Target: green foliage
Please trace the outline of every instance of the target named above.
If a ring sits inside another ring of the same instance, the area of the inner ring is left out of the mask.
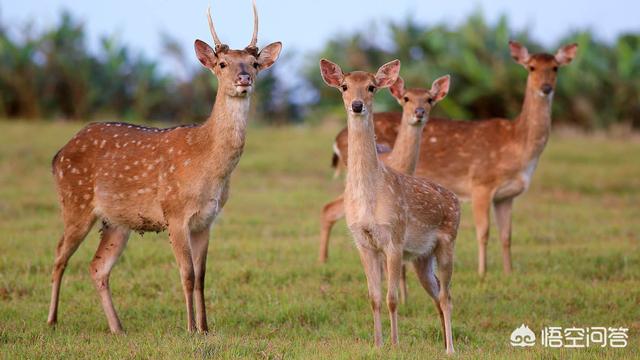
[[[96,54],[91,53],[87,47],[85,26],[67,12],[62,12],[58,25],[40,34],[35,34],[27,28],[18,39],[0,24],[0,116],[33,119],[42,117],[72,119],[107,118],[136,120],[149,119],[185,122],[204,119],[209,115],[215,96],[214,76],[198,65],[196,70],[186,64],[194,64],[182,52],[174,40],[165,34],[163,55],[174,58],[182,67],[182,77],[159,69],[159,59],[151,60],[133,51],[113,37],[102,37]],[[279,79],[270,71],[262,74],[258,94],[260,107],[256,109],[259,118],[281,121],[294,115],[294,107],[287,100],[270,94],[283,94]]]
[[[54,252],[63,228],[50,171],[51,156],[82,124],[0,122],[0,359],[88,358],[93,359],[238,359],[446,359],[437,311],[412,272],[408,272],[410,302],[399,307],[400,347],[388,346],[389,324],[385,310],[383,316],[386,345],[381,351],[373,348],[372,321],[365,277],[353,242],[343,220],[335,225],[329,263],[320,266],[317,262],[320,207],[343,190],[342,181],[331,181],[330,148],[337,126],[257,127],[249,130],[245,152],[231,182],[231,197],[211,234],[206,281],[206,304],[211,334],[203,335],[185,333],[185,308],[178,270],[166,233],[133,234],[124,253],[113,270],[110,283],[115,303],[127,335],[111,336],[87,267],[98,246],[98,232],[94,229],[69,262],[62,285],[59,324],[54,330],[46,326]],[[582,137],[566,138],[553,133],[527,193],[517,199],[514,212],[513,237],[514,275],[502,275],[500,244],[493,227],[488,251],[489,273],[481,282],[476,273],[477,249],[470,207],[465,204],[457,242],[452,288],[454,337],[457,353],[452,359],[638,359],[640,355],[640,191],[640,161],[639,141]],[[539,346],[523,349],[509,346],[509,334],[523,322],[538,333],[543,326],[581,327],[610,326],[630,328],[628,348],[546,349]]]
[[[434,114],[459,119],[470,119],[500,116],[513,117],[520,111],[526,79],[526,71],[511,59],[507,42],[513,38],[526,45],[531,52],[554,52],[562,45],[573,42],[579,43],[578,55],[574,62],[560,70],[558,88],[554,96],[554,122],[574,124],[589,129],[604,128],[614,123],[629,123],[640,129],[640,34],[626,34],[619,37],[611,46],[588,31],[575,32],[563,37],[551,48],[545,49],[525,31],[513,31],[504,15],[494,24],[487,24],[481,13],[476,13],[456,27],[441,25],[421,25],[409,19],[399,24],[388,24],[392,44],[382,48],[379,34],[366,30],[337,38],[326,45],[321,52],[310,57],[304,73],[307,82],[317,95],[314,105],[328,113],[342,106],[338,94],[322,84],[316,58],[325,57],[343,66],[344,71],[359,69],[374,71],[376,67],[395,58],[402,60],[401,74],[409,87],[428,87],[435,78],[448,73],[452,75],[452,87],[448,97],[434,109]],[[385,91],[377,100],[378,110],[397,109],[395,102]]]

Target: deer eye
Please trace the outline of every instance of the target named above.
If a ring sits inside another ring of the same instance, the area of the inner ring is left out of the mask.
[[[254,68],[257,69],[259,68],[260,64],[258,62],[254,62],[253,65]]]
[[[376,87],[372,85],[371,84],[368,88],[369,93],[370,92],[374,92],[376,89]]]
[[[433,105],[434,99],[432,98],[428,98],[427,100],[428,104]]]
[[[533,66],[529,66],[529,70],[532,72],[535,71],[535,67]]]
[[[223,62],[222,61],[219,65],[221,69],[224,69],[227,65],[227,64]]]
[[[405,95],[404,100],[405,102],[409,102],[409,98],[406,96]]]
[[[348,88],[347,85],[342,85],[341,87],[343,91],[347,91]]]
[[[556,66],[554,66],[553,69],[554,72],[557,72],[558,71],[558,67]]]

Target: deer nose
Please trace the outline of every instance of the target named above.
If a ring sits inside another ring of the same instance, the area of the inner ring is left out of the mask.
[[[250,75],[245,73],[240,73],[237,77],[236,85],[244,86],[248,86],[252,85],[252,81]]]
[[[357,113],[361,113],[364,105],[362,101],[358,100],[356,100],[352,102],[352,108],[353,112]]]
[[[415,114],[416,118],[423,118],[425,115],[425,109],[423,107],[419,107],[415,109]]]
[[[550,94],[552,92],[553,88],[550,84],[543,84],[541,88],[541,91],[546,95]]]

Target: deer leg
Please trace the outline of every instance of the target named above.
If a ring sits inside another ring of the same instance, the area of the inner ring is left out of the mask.
[[[195,276],[188,228],[182,220],[178,220],[174,223],[169,220],[169,232],[170,240],[176,261],[179,268],[187,313],[187,329],[190,333],[195,331],[194,313],[193,302],[194,282]]]
[[[406,279],[406,265],[402,264],[402,270],[400,280],[400,285],[399,300],[401,304],[406,304],[408,300],[408,291]]]
[[[321,235],[320,244],[319,261],[322,263],[326,263],[328,256],[328,249],[330,234],[333,226],[340,218],[344,217],[344,202],[343,195],[340,195],[339,197],[328,203],[323,208],[321,216]]]
[[[197,327],[200,332],[207,333],[208,329],[206,313],[206,309],[204,295],[204,283],[206,271],[206,263],[210,230],[208,226],[206,229],[191,233],[191,246],[193,253],[193,261],[195,277],[195,282],[194,293],[195,299],[196,321]]]
[[[445,330],[446,352],[450,354],[454,353],[451,319],[452,305],[450,290],[450,286],[453,270],[453,241],[450,240],[448,236],[443,235],[435,252],[439,276],[441,284],[439,295],[439,299],[440,307],[442,311],[444,320]]]
[[[415,271],[422,286],[433,300],[440,319],[445,348],[447,344],[445,322],[443,312],[439,301],[440,283],[434,272],[434,265],[435,255],[429,255],[431,256],[419,258],[413,261]]]
[[[93,214],[88,212],[79,216],[76,214],[64,216],[64,232],[57,246],[54,266],[52,272],[52,288],[49,313],[47,321],[49,325],[54,325],[57,321],[57,314],[58,310],[61,281],[69,259],[77,249],[93,225],[96,219]]]
[[[503,263],[503,269],[506,274],[510,274],[512,272],[511,249],[511,237],[512,215],[512,210],[513,198],[509,198],[498,201],[494,201],[494,209],[502,247]]]
[[[401,275],[403,267],[402,264],[402,250],[393,249],[386,252],[388,285],[387,294],[387,304],[390,318],[391,332],[391,342],[393,346],[398,344],[397,308],[398,300],[398,288],[400,284]]]
[[[358,247],[360,258],[364,268],[367,280],[368,290],[374,321],[374,337],[376,347],[382,347],[382,330],[380,310],[382,302],[381,276],[381,261],[380,254],[376,251],[372,249],[362,247]]]
[[[89,270],[95,286],[101,301],[102,306],[106,316],[111,333],[121,333],[123,330],[119,319],[113,304],[109,286],[109,279],[111,271],[117,260],[126,246],[129,236],[130,230],[112,226],[103,225],[100,244],[90,265]]]
[[[478,273],[482,278],[486,273],[486,250],[489,237],[489,224],[490,192],[486,189],[477,189],[472,195],[472,206],[473,214],[476,230],[476,236],[478,244]]]

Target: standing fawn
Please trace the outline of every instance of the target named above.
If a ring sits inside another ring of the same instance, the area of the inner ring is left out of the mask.
[[[429,118],[429,114],[434,105],[443,99],[448,94],[450,83],[450,77],[446,75],[435,80],[430,89],[415,88],[405,89],[404,82],[401,77],[389,88],[394,97],[403,108],[397,139],[391,153],[381,155],[381,159],[386,165],[399,172],[413,175],[418,161],[420,143],[423,129]],[[332,227],[344,214],[343,194],[324,206],[321,216],[321,241],[319,258],[322,263],[326,262],[328,255],[328,249],[329,235]],[[407,298],[406,275],[406,269],[403,265],[400,288],[400,300],[403,304]],[[375,119],[385,119],[393,113],[376,113]]]
[[[109,276],[113,266],[124,249],[131,231],[142,232],[168,230],[173,251],[179,268],[187,313],[187,329],[208,332],[204,295],[204,281],[210,226],[228,199],[230,175],[236,166],[243,151],[246,126],[254,80],[259,71],[269,68],[277,59],[281,49],[281,42],[272,43],[259,52],[257,47],[258,17],[254,1],[254,32],[250,43],[244,50],[232,50],[219,40],[209,13],[208,19],[216,50],[200,40],[195,40],[195,49],[198,60],[218,78],[218,91],[211,115],[204,124],[161,129],[143,127],[122,123],[96,123],[88,125],[70,140],[54,157],[52,167],[62,210],[64,233],[57,246],[52,279],[52,291],[48,323],[56,324],[61,279],[68,261],[98,218],[102,222],[101,241],[90,266],[90,272],[100,298],[111,331],[115,333],[123,331],[112,301],[109,288]],[[194,296],[196,315],[195,322],[193,304]]]
[[[530,55],[526,48],[513,40],[509,44],[512,58],[528,70],[528,75],[524,101],[521,113],[514,120],[495,118],[473,121],[456,121],[432,118],[425,127],[420,148],[420,154],[415,175],[435,181],[453,191],[462,199],[471,201],[478,245],[478,273],[483,277],[486,272],[486,248],[489,236],[490,210],[492,202],[501,241],[504,273],[512,273],[511,250],[511,224],[513,199],[527,190],[536,166],[549,137],[551,122],[551,106],[559,67],[570,63],[576,55],[578,44],[570,44],[559,49],[555,55],[543,53]],[[393,144],[399,131],[401,116],[398,112],[374,122],[377,142]],[[348,136],[345,129],[336,137],[335,155],[345,164],[349,155],[347,143]]]
[[[395,346],[398,342],[397,319],[398,289],[403,260],[412,261],[421,284],[433,299],[440,315],[447,353],[453,353],[451,322],[452,308],[449,287],[453,270],[453,254],[460,213],[458,200],[453,193],[430,181],[403,174],[384,165],[377,157],[372,111],[373,97],[377,89],[390,87],[396,81],[400,68],[400,61],[396,60],[383,65],[375,74],[359,71],[344,74],[338,65],[323,59],[320,63],[322,76],[327,85],[340,89],[348,117],[349,158],[344,196],[345,213],[348,226],[354,238],[366,275],[374,322],[374,336],[376,346],[382,346],[382,333],[380,311],[382,303],[382,266],[386,265],[388,284],[386,299],[391,322],[391,341]],[[435,276],[433,268],[434,262],[438,265],[439,279]]]

